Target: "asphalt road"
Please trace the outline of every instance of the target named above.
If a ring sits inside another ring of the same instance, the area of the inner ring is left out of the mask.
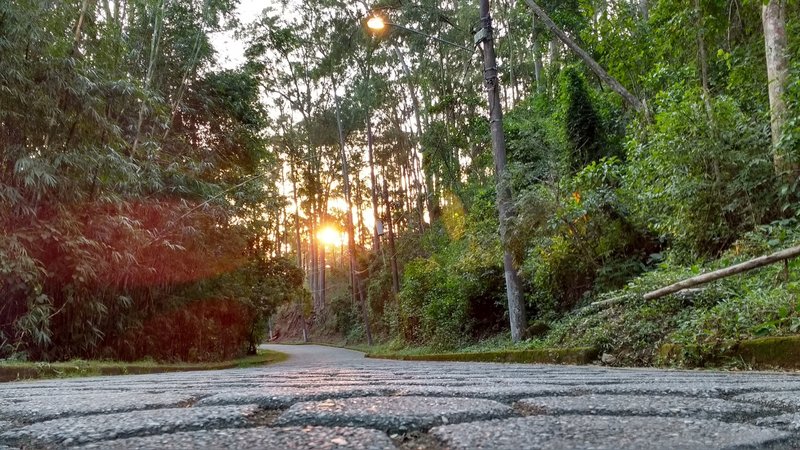
[[[800,376],[793,374],[712,372],[514,364],[408,362],[364,359],[361,353],[328,347],[267,345],[263,347],[292,355],[284,362],[259,368],[7,383],[0,384],[0,448],[26,448],[169,449],[173,448],[294,449],[298,448],[345,449],[671,449],[783,449],[800,448]]]

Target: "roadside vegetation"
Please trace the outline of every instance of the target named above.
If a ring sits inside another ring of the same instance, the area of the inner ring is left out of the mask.
[[[497,15],[499,23],[514,30],[498,42],[505,62],[508,108],[505,125],[515,216],[509,241],[523,283],[528,313],[527,339],[513,343],[508,333],[508,316],[493,183],[485,175],[493,162],[486,154],[473,153],[475,146],[488,146],[486,124],[469,120],[469,91],[456,98],[436,99],[424,114],[430,123],[419,137],[425,176],[438,182],[428,188],[436,204],[429,227],[415,228],[412,209],[405,214],[407,229],[398,237],[396,252],[401,270],[400,290],[393,295],[391,269],[386,251],[370,257],[369,317],[378,345],[357,347],[372,353],[409,355],[543,348],[593,347],[610,356],[606,363],[620,365],[748,365],[719,358],[741,341],[757,337],[795,335],[800,329],[797,261],[777,264],[657,300],[641,300],[645,293],[698,274],[800,244],[798,161],[798,42],[790,36],[787,57],[791,63],[785,99],[788,113],[778,131],[771,127],[761,2],[736,2],[736,13],[723,14],[732,3],[717,1],[683,2],[645,1],[646,12],[631,2],[541,2],[557,23],[616,77],[647,101],[647,115],[633,110],[615,93],[603,86],[576,56],[555,41],[548,56],[537,52],[554,42],[547,30],[518,25],[531,23],[531,13],[523,3]],[[322,338],[334,331],[347,343],[364,342],[363,313],[345,296],[328,313],[338,318],[323,325]],[[446,80],[426,75],[422,65],[409,77],[435,93]],[[800,27],[800,10],[792,3],[786,5],[787,31]],[[533,53],[515,54],[519,42],[532,42]],[[681,351],[666,355],[658,353],[664,344],[677,344]],[[591,303],[624,296],[623,300],[596,308]],[[469,162],[454,171],[459,155],[470,155]],[[451,13],[471,17],[468,4]],[[524,87],[515,98],[514,82]],[[404,18],[414,14],[400,7]]]
[[[261,134],[266,115],[258,97],[258,80],[251,71],[220,69],[215,63],[210,34],[229,28],[236,2],[73,1],[55,2],[24,0],[0,3],[0,179],[0,359],[40,361],[90,360],[223,361],[254,353],[265,332],[265,320],[277,304],[302,298],[302,272],[286,259],[268,252],[275,243],[265,237],[277,219],[260,212],[282,200],[269,180],[275,168]]]
[[[146,360],[126,362],[113,361],[83,360],[78,359],[59,362],[37,362],[4,360],[0,362],[0,382],[54,378],[68,378],[105,375],[125,375],[155,373],[210,370],[253,367],[279,362],[286,359],[287,355],[278,352],[263,350],[259,350],[257,354],[242,357],[237,359],[203,363],[160,363],[153,360]]]

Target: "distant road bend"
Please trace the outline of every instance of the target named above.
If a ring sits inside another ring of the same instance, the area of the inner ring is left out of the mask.
[[[230,370],[0,383],[0,448],[175,449],[179,448],[286,449],[306,448],[375,450],[390,449],[694,449],[788,449],[800,447],[800,377],[794,374],[718,372],[511,364],[412,362],[365,359],[360,352],[321,346],[265,345],[267,349],[289,353],[288,361],[263,367]]]

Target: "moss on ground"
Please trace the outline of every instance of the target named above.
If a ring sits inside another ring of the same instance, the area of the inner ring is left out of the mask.
[[[225,369],[250,367],[279,362],[284,360],[289,356],[283,353],[272,351],[259,351],[258,355],[252,355],[233,360],[217,362],[164,364],[151,361],[128,362],[80,360],[50,363],[46,362],[34,362],[0,361],[0,382],[35,379],[78,377],[88,376],[140,374]]]
[[[754,368],[764,369],[771,368],[794,369],[800,368],[800,336],[787,336],[785,337],[771,337],[755,339],[741,342],[736,346],[732,352],[733,356],[739,358],[747,364]]]
[[[568,348],[517,350],[480,352],[425,354],[410,354],[384,353],[368,354],[367,357],[376,358],[421,361],[503,362],[508,363],[540,363],[563,364],[588,364],[596,360],[599,352],[595,348],[583,347],[581,348]]]

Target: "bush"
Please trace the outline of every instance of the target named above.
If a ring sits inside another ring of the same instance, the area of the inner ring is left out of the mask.
[[[516,227],[520,242],[530,242],[522,267],[522,275],[530,285],[529,301],[540,316],[551,319],[579,304],[582,300],[607,290],[620,288],[626,281],[644,270],[653,253],[658,251],[658,245],[647,233],[632,224],[618,194],[623,166],[616,157],[590,163],[574,176],[562,179],[558,184],[541,184],[533,187],[522,195],[517,205],[519,212]],[[526,229],[524,224],[534,224]]]
[[[254,309],[234,300],[213,300],[209,299],[190,303],[146,319],[140,326],[129,330],[105,348],[111,358],[132,361],[147,357],[160,361],[172,362],[179,361],[195,362],[224,360],[239,357],[246,353],[250,344],[251,327],[256,315]]]
[[[710,120],[699,94],[693,91],[685,95],[666,93],[662,95],[659,112],[648,135],[631,140],[628,147],[629,164],[624,177],[625,194],[636,221],[669,242],[687,259],[717,255],[729,246],[745,232],[775,217],[774,197],[777,192],[770,153],[769,125],[756,121],[742,113],[736,103],[729,98],[719,97],[713,101],[713,116]]]

